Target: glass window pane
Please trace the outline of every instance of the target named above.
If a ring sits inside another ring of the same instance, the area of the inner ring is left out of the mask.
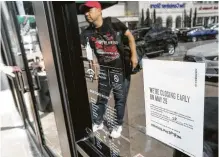
[[[93,129],[96,139],[94,145],[98,149],[104,153],[104,145],[108,146],[111,152],[108,156],[150,156],[156,157],[165,156],[169,157],[186,156],[184,152],[179,148],[168,143],[167,144],[148,135],[147,131],[148,127],[147,124],[150,119],[146,118],[147,106],[150,104],[145,103],[144,80],[142,66],[142,58],[152,60],[163,60],[169,63],[204,62],[207,65],[205,77],[205,96],[203,99],[205,104],[204,113],[199,113],[204,116],[204,130],[200,130],[200,132],[204,131],[204,141],[203,143],[204,147],[202,151],[207,154],[216,157],[218,150],[215,146],[218,145],[217,139],[218,135],[217,123],[218,105],[218,87],[217,83],[218,77],[218,52],[217,31],[212,30],[210,35],[208,30],[202,24],[207,24],[210,18],[207,14],[203,17],[197,12],[195,25],[190,16],[190,7],[194,8],[192,2],[187,2],[179,8],[173,8],[178,3],[162,1],[163,2],[143,2],[132,3],[132,7],[124,2],[124,15],[117,8],[122,7],[123,3],[116,4],[102,11],[103,23],[97,21],[93,22],[92,16],[101,16],[98,11],[86,9],[85,19],[82,14],[78,15],[78,22],[81,38],[82,51],[84,58],[84,62],[85,78],[87,82],[88,95],[91,109],[93,124]],[[122,42],[125,37],[123,35],[127,29],[131,29],[135,38],[138,61],[137,67],[134,72],[129,66],[131,62],[129,46]],[[139,9],[138,16],[129,17],[125,13],[129,11],[127,6]],[[134,22],[136,17],[138,21],[136,28],[127,28],[130,22]],[[156,25],[156,17],[161,18],[162,24]],[[196,24],[201,24],[200,30],[191,27],[196,26]],[[89,23],[93,23],[97,28],[89,26]],[[142,34],[146,34],[145,38],[139,38]],[[160,76],[160,80],[165,84],[165,80]],[[149,32],[144,32],[148,27],[151,28]],[[185,76],[189,75],[189,71],[188,73],[179,74]],[[112,17],[111,22],[105,17]],[[186,85],[185,88],[192,89],[190,86]],[[206,152],[207,147],[212,152]],[[114,14],[109,14],[110,9]],[[219,14],[215,10],[214,15]],[[173,88],[174,84],[168,84]],[[150,6],[157,6],[155,9]],[[191,114],[196,114],[196,110]],[[195,10],[192,10],[192,16]],[[173,28],[178,25],[177,29]],[[172,3],[171,7],[168,3]],[[174,20],[177,18],[182,20]],[[132,70],[132,74],[128,73]],[[163,125],[166,123],[161,121]],[[185,9],[189,12],[184,11]]]

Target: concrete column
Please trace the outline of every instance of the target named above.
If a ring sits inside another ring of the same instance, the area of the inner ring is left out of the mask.
[[[163,21],[162,24],[163,27],[166,27],[166,21]]]
[[[211,17],[209,17],[208,22],[208,26],[211,22]]]
[[[176,20],[173,20],[172,23],[172,28],[176,28]]]
[[[128,27],[128,22],[125,22],[126,27]]]

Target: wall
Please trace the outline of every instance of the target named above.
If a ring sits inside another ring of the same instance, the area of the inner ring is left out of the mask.
[[[2,91],[10,88],[8,83],[8,79],[6,75],[2,72],[0,70],[0,91]],[[2,57],[0,54],[0,63],[3,63]]]
[[[197,17],[205,17],[214,16],[218,15],[219,10],[218,9],[218,4],[212,3],[213,4],[206,3],[208,4],[204,3],[206,4],[194,4],[194,8],[197,8]],[[211,9],[204,9],[206,8],[213,8]]]
[[[103,17],[109,17],[107,16],[116,17],[125,16],[125,7],[124,3],[119,4],[121,3],[117,4],[113,6],[103,10],[102,13]]]
[[[139,16],[139,7],[138,3],[140,2],[137,1],[127,1],[125,4],[125,8],[126,12],[125,10],[127,16]],[[141,15],[141,12],[140,13]]]

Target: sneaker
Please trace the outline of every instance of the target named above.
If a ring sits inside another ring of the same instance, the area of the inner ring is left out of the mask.
[[[93,132],[95,132],[99,130],[102,130],[104,126],[103,123],[97,124],[94,123],[93,126]]]
[[[122,130],[122,126],[115,126],[112,131],[110,136],[113,138],[119,138],[121,135]]]

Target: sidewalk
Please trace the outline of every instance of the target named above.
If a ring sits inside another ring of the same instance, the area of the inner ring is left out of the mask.
[[[0,91],[0,98],[1,102],[0,104],[1,128],[0,137],[1,143],[0,147],[1,151],[1,157],[40,157],[39,153],[36,149],[32,142],[29,138],[24,127],[23,121],[22,120],[14,104],[13,98],[10,89],[6,89],[8,90]]]

